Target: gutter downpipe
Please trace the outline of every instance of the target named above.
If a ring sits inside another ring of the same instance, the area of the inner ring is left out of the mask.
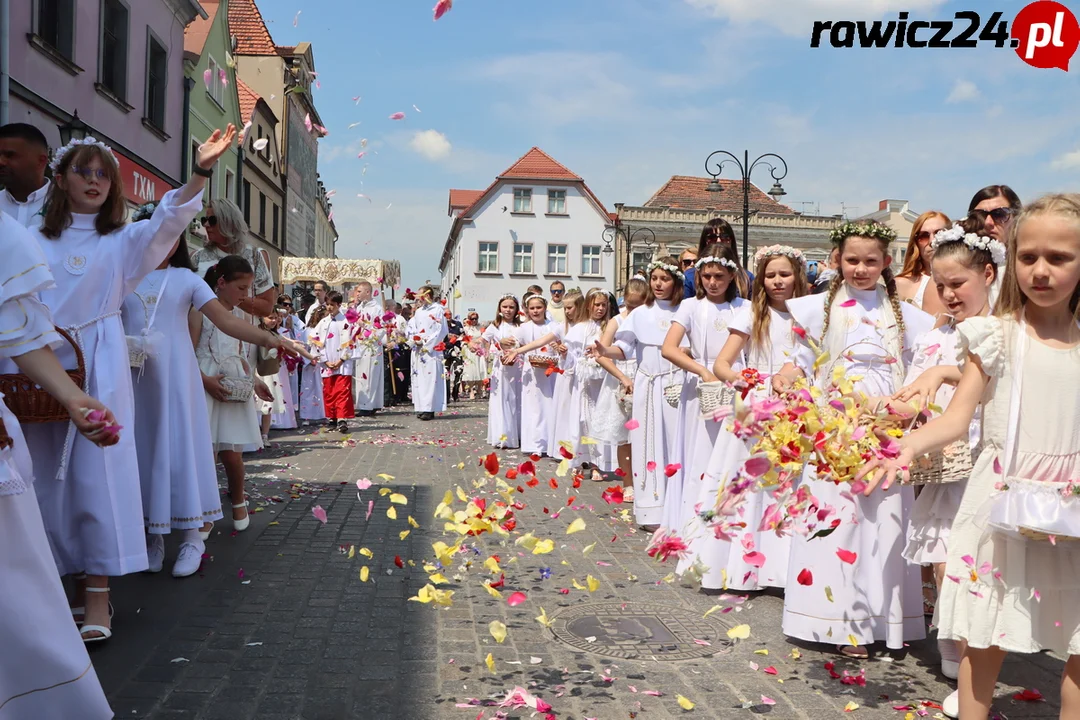
[[[0,0],[0,125],[7,124],[9,120],[9,100],[10,90],[9,67],[10,37],[10,25],[9,0]]]
[[[190,147],[190,114],[191,92],[195,85],[194,79],[185,76],[183,83],[183,100],[181,158],[182,163],[180,175],[181,181],[186,183],[189,178],[189,173],[190,161],[189,157]],[[5,2],[5,0],[0,0],[0,3]]]

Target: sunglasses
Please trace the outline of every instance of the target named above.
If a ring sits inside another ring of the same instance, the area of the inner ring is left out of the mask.
[[[89,182],[93,177],[99,180],[104,180],[108,178],[106,171],[102,168],[93,169],[74,166],[69,167],[69,171],[78,176]]]
[[[985,217],[989,217],[993,219],[996,224],[1003,224],[1009,221],[1013,216],[1015,212],[1012,208],[1004,207],[988,210],[978,210],[976,211]]]
[[[692,259],[682,259],[681,263],[683,267],[689,267],[694,265],[696,260]]]
[[[561,289],[555,290],[557,289],[553,289],[550,291],[552,295],[561,295],[565,293],[565,290]]]
[[[216,216],[204,216],[199,219],[200,224],[205,227],[208,226],[213,227],[217,225],[218,220]]]
[[[917,242],[921,242],[930,240],[932,236],[929,231],[922,230],[915,234],[915,238]]]

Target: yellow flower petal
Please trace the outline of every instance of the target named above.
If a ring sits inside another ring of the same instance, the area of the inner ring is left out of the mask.
[[[507,630],[506,625],[501,622],[496,620],[491,622],[489,625],[489,632],[496,641],[497,643],[502,644],[507,636]]]
[[[566,531],[567,535],[576,533],[581,531],[585,529],[586,525],[585,520],[579,517],[574,520],[569,526]]]
[[[449,582],[443,574],[440,573],[436,573],[429,576],[429,581],[432,583],[437,585],[442,584],[446,584]]]
[[[551,553],[554,548],[554,542],[549,539],[541,540],[537,542],[532,551],[534,555]]]
[[[392,493],[389,498],[391,503],[405,505],[408,503],[407,497],[405,495],[398,493]]]
[[[494,674],[495,672],[495,664],[493,656],[490,652],[485,659],[485,663],[490,672]]]
[[[852,712],[860,708],[860,705],[853,701],[849,701],[844,708],[844,712]]]
[[[368,566],[363,566],[360,570],[359,575],[361,582],[367,582],[369,578],[370,571]]]
[[[420,529],[420,526],[411,515],[407,517],[407,520],[410,526],[416,529]]]
[[[589,592],[594,592],[600,588],[600,582],[591,575],[587,575],[586,581],[588,588]]]
[[[397,519],[397,513],[395,507],[392,506],[387,509],[386,514],[388,518],[393,519]]]
[[[360,548],[358,551],[359,554],[364,556],[368,558],[373,558],[373,553],[370,549],[366,548]]]
[[[404,530],[399,533],[399,540],[403,540],[410,534],[411,530]]]
[[[587,557],[595,548],[597,543],[595,542],[583,548],[582,555]]]
[[[348,559],[352,560],[355,556],[356,550],[355,546],[350,546],[349,552],[348,555]]]
[[[727,631],[727,636],[731,639],[747,639],[750,635],[751,629],[748,624],[742,624],[732,628]]]
[[[541,615],[535,618],[540,624],[549,629],[553,624],[554,621],[547,615],[543,607],[541,605]]]
[[[685,710],[691,710],[695,707],[695,703],[690,700],[682,695],[678,693],[677,698],[678,705]]]

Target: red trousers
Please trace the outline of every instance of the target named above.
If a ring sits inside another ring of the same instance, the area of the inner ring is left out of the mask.
[[[352,387],[353,377],[348,375],[335,375],[322,378],[323,386],[324,412],[327,418],[331,420],[341,420],[352,419],[355,414]]]

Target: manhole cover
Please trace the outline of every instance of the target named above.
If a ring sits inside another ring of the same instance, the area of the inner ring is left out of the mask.
[[[621,659],[651,659],[673,661],[693,659],[730,652],[733,644],[726,636],[720,625],[695,613],[654,603],[602,603],[583,605],[568,609],[556,616],[552,631],[557,639],[579,650]],[[700,644],[694,640],[705,641],[708,645]]]

